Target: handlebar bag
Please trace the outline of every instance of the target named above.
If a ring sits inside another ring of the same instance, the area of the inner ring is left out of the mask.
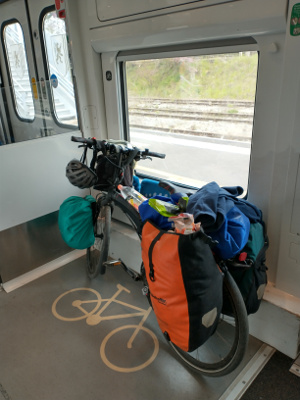
[[[123,177],[121,182],[124,186],[128,186],[132,187],[133,183],[133,169],[134,161],[128,165],[122,170],[119,166],[119,160],[120,154],[111,154],[106,156],[102,155],[98,156],[97,159],[96,172],[98,179],[96,185],[100,190],[101,188],[104,190],[109,187],[112,183],[112,179],[114,178],[115,174],[119,175],[123,173]]]
[[[104,189],[108,187],[110,185],[109,180],[112,179],[117,169],[119,174],[120,173],[120,169],[118,167],[119,161],[117,153],[112,155],[108,155],[108,156],[101,155],[97,157],[96,172],[98,178],[96,186],[100,186],[99,187]]]
[[[206,341],[215,331],[222,306],[223,275],[215,261],[209,245],[209,238],[202,232],[197,232],[187,235],[178,234],[172,231],[165,231],[158,228],[151,221],[146,221],[143,227],[142,236],[142,255],[152,306],[161,330],[167,338],[184,351],[193,351]]]
[[[90,195],[84,198],[77,196],[72,196],[66,199],[61,205],[59,210],[58,225],[63,239],[69,247],[77,249],[85,249],[92,246],[95,240],[93,224],[93,207],[96,203],[96,200]]]

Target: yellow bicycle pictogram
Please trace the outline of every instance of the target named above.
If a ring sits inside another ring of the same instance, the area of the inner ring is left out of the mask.
[[[125,373],[138,371],[146,367],[153,362],[157,355],[159,350],[159,344],[156,335],[149,329],[143,326],[151,312],[152,308],[144,309],[117,299],[122,292],[130,293],[130,291],[118,283],[117,290],[111,298],[106,299],[102,299],[100,293],[93,289],[89,288],[78,288],[72,289],[60,295],[54,302],[52,306],[52,312],[55,317],[63,321],[77,321],[85,319],[88,325],[96,325],[103,321],[137,317],[141,317],[140,323],[135,324],[125,325],[112,330],[103,340],[100,347],[100,355],[104,363],[110,368],[116,371]],[[113,341],[118,338],[118,346],[121,340],[125,341],[124,345],[126,349],[130,349],[134,353],[135,346],[134,345],[142,334],[146,336],[147,343],[151,343],[151,351],[141,351],[137,349],[138,353],[136,358],[139,360],[136,365],[132,366],[134,358],[134,354],[127,358],[131,365],[129,367],[117,365],[115,360],[110,360],[110,356],[107,350],[109,345],[113,346]],[[134,312],[114,315],[103,315],[103,313],[113,303],[118,304],[130,309]],[[60,306],[67,304],[70,300],[72,309],[69,309],[69,315],[62,315],[59,310],[63,308],[65,314],[65,307]],[[145,360],[141,362],[142,356],[145,356]]]

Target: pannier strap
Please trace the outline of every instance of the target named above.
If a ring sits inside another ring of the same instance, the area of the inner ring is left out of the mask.
[[[200,238],[203,242],[207,244],[211,247],[212,247],[218,244],[218,242],[217,240],[213,240],[211,237],[204,233],[204,232],[201,228],[200,230],[194,233],[195,234],[191,236],[192,238],[193,239]]]
[[[149,248],[148,254],[149,264],[149,270],[150,268],[149,277],[151,281],[155,281],[154,274],[154,268],[152,260],[152,255],[155,244],[156,244],[164,233],[167,233],[164,231],[160,231],[154,239],[153,239]],[[198,237],[199,238],[205,243],[212,247],[213,246],[219,242],[212,240],[212,238],[204,233],[202,230],[201,230],[190,236],[194,239]]]
[[[153,249],[155,245],[159,240],[164,233],[165,233],[164,231],[160,231],[157,235],[153,240],[150,245],[148,253],[149,263],[149,270],[150,268],[149,277],[151,281],[152,281],[156,280],[154,278],[154,267],[152,261],[152,257]]]

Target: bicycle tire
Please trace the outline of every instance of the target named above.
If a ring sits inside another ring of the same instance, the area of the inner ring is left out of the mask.
[[[90,279],[94,279],[99,273],[104,274],[106,270],[105,263],[108,259],[109,246],[110,238],[111,216],[111,207],[107,205],[101,207],[99,214],[94,226],[95,242],[93,246],[87,249],[86,258],[87,258],[86,267],[87,274]]]
[[[183,351],[170,341],[169,342],[170,346],[184,363],[194,370],[206,376],[217,377],[225,375],[233,371],[240,364],[244,357],[247,348],[249,335],[248,317],[243,299],[239,290],[235,282],[227,270],[224,277],[223,290],[224,302],[226,299],[227,309],[226,314],[221,314],[218,325],[213,335],[200,347],[191,353]],[[228,308],[231,307],[230,313]],[[227,324],[225,327],[224,322]]]

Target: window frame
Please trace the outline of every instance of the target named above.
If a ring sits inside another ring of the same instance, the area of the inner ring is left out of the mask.
[[[29,64],[28,62],[26,44],[23,27],[19,20],[14,18],[4,21],[1,26],[1,39],[6,69],[9,83],[9,87],[11,95],[13,107],[15,112],[16,117],[22,122],[33,123],[36,118],[36,112],[35,108],[33,91],[29,68]],[[34,115],[33,119],[24,118],[20,116],[18,111],[16,97],[12,79],[12,76],[7,51],[6,42],[4,36],[5,27],[17,23],[20,25],[22,32],[24,43],[25,58],[26,58],[29,82],[31,90],[32,100],[34,108]]]
[[[60,122],[56,114],[56,109],[54,99],[54,95],[50,86],[48,83],[50,79],[49,75],[50,71],[49,69],[47,52],[45,44],[44,35],[43,24],[46,14],[56,11],[55,6],[50,6],[43,9],[40,15],[38,24],[40,43],[43,62],[45,77],[46,88],[49,102],[51,115],[55,123],[58,127],[73,130],[79,129],[79,122],[78,103],[77,98],[76,87],[74,83],[72,73],[72,81],[74,92],[75,107],[77,120],[77,125],[72,125]],[[70,61],[70,67],[71,65],[71,59]]]
[[[165,46],[154,48],[125,51],[121,51],[116,58],[119,74],[120,93],[122,93],[120,110],[122,119],[122,130],[121,134],[124,139],[130,141],[129,114],[126,75],[126,61],[132,61],[183,57],[200,56],[207,55],[212,55],[253,51],[257,52],[258,56],[256,87],[254,105],[253,124],[250,148],[250,154],[247,183],[248,182],[245,198],[247,195],[249,183],[251,164],[251,151],[254,138],[254,127],[255,107],[256,103],[260,53],[258,44],[254,38],[250,37],[244,37],[246,38],[219,40],[173,46]],[[172,181],[176,186],[193,190],[199,189],[190,185]],[[137,175],[142,178],[160,179],[154,175],[151,175],[138,172]]]

